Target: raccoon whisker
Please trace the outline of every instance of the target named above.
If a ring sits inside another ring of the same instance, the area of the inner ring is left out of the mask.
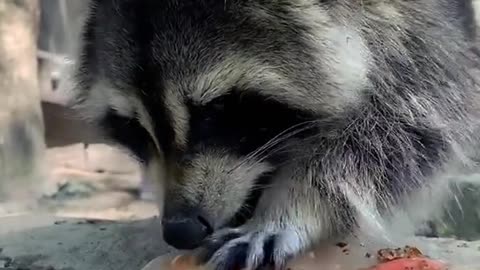
[[[306,121],[301,123],[300,123],[289,128],[283,131],[270,140],[266,143],[249,154],[230,170],[229,173],[233,172],[241,166],[250,161],[254,159],[276,146],[280,143],[302,132],[315,127],[313,124],[317,121]],[[299,128],[299,127],[306,125],[305,127]]]
[[[303,122],[301,123],[296,125],[285,130],[280,133],[263,145],[255,150],[246,157],[244,161],[248,161],[249,159],[254,158],[258,155],[281,142],[305,130],[306,129],[310,128],[309,126],[296,130],[295,128],[299,127],[302,125],[308,124],[310,122]]]
[[[255,185],[250,189],[252,190],[259,190],[272,188],[277,186],[280,184],[276,183],[272,182],[272,183],[263,184]]]
[[[273,145],[277,144],[282,141],[291,137],[301,132],[313,127],[313,125],[311,125],[317,121],[306,121],[301,123],[300,123],[293,126],[287,129],[286,129],[271,139],[266,143],[251,153],[251,155],[255,155],[256,154],[260,151],[267,149]],[[301,127],[305,125],[307,126],[303,127]]]
[[[281,147],[273,148],[275,144],[270,151],[264,151],[255,156],[255,162],[251,164],[246,168],[244,169],[248,170],[251,168],[253,168],[260,163],[272,155],[277,154],[283,150],[288,149],[291,153],[291,149],[295,149],[295,146],[291,144],[287,144],[285,145],[281,145]],[[311,158],[311,153],[309,152],[307,153],[303,152],[301,153],[297,153],[292,157],[287,160],[283,161],[276,165],[281,166],[282,166],[289,163],[292,163],[292,161],[298,161],[304,158]],[[302,145],[306,145],[305,139],[301,141]],[[307,127],[300,130],[300,132],[305,130],[311,127]],[[314,137],[317,141],[319,139],[315,136],[312,136],[312,140]],[[260,155],[265,154],[264,157]],[[307,139],[306,138],[308,144],[308,137]]]
[[[246,165],[244,164],[248,164],[249,165],[244,168],[247,172],[248,171],[253,168],[257,165],[262,162],[266,159],[274,154],[278,153],[279,151],[287,148],[288,147],[284,146],[277,148],[272,148],[276,146],[272,144],[271,149],[267,149],[261,152],[256,154],[256,155],[249,158],[246,158],[243,160],[233,168],[229,170],[227,174],[230,174],[240,167]],[[254,162],[248,163],[253,160]]]
[[[257,158],[256,162],[251,166],[254,166],[274,154],[276,154],[285,149],[289,149],[289,152],[293,152],[296,147],[294,145],[303,146],[297,148],[302,149],[302,152],[296,154],[292,157],[280,163],[280,165],[284,165],[291,162],[293,160],[297,161],[303,159],[301,158],[306,158],[311,157],[311,152],[304,153],[303,148],[305,145],[310,143],[310,140],[316,142],[318,147],[318,137],[316,134],[309,137],[304,138],[300,141],[282,145],[279,147],[275,148],[272,147],[269,152],[265,153],[259,153],[255,158]],[[309,128],[313,128],[317,126],[309,126],[311,127],[306,127],[293,134],[294,135],[306,130]],[[262,156],[260,155],[266,153]]]
[[[283,145],[280,147],[274,148],[269,151],[263,154],[266,154],[262,156],[258,156],[254,163],[249,166],[249,167],[253,167],[258,164],[262,162],[269,157],[282,151],[283,150],[288,149],[292,146],[290,145]],[[285,164],[289,161],[283,161],[285,162],[281,162],[281,164]]]

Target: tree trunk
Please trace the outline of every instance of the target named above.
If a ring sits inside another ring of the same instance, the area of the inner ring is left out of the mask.
[[[40,191],[43,182],[45,149],[44,134],[44,127],[40,104],[40,95],[38,79],[37,52],[37,44],[39,13],[38,0],[0,0],[0,7],[0,200],[33,198],[36,192]]]

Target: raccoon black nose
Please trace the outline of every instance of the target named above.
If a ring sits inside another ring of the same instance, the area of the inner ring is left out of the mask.
[[[199,247],[204,239],[213,232],[213,229],[209,222],[204,218],[200,216],[195,216],[175,215],[171,217],[166,217],[162,220],[163,228],[163,236],[165,241],[170,245],[177,249],[190,250]]]

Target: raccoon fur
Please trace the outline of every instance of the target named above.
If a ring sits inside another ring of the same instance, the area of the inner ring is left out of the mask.
[[[164,239],[176,249],[197,249],[203,260],[215,269],[242,267],[253,269],[268,265],[283,269],[287,260],[318,244],[366,230],[370,212],[387,221],[417,198],[437,198],[448,185],[445,180],[454,171],[469,166],[479,121],[478,84],[478,57],[474,12],[471,0],[96,0],[91,0],[73,75],[74,107],[80,115],[103,130],[108,138],[133,154],[157,184]],[[436,204],[428,201],[417,206]]]

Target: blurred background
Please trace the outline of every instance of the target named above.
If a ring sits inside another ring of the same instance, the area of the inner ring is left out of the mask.
[[[142,174],[139,167],[127,154],[107,145],[95,129],[79,119],[65,106],[69,98],[68,92],[61,87],[67,83],[62,74],[71,62],[71,56],[75,51],[82,21],[85,14],[87,0],[1,0],[0,6],[0,215],[10,215],[32,211],[47,211],[68,217],[95,218],[118,220],[129,220],[150,217],[157,213],[148,191],[142,188]]]
[[[148,189],[148,179],[144,179],[139,166],[124,153],[108,145],[94,128],[76,118],[66,106],[70,94],[63,90],[68,83],[62,74],[71,62],[72,55],[75,51],[80,28],[86,9],[86,0],[0,0],[0,217],[33,211],[44,211],[70,217],[127,220],[143,219],[157,214]],[[444,236],[470,240],[480,240],[480,175],[474,174],[460,180],[447,210],[427,224],[419,233],[432,237]]]

